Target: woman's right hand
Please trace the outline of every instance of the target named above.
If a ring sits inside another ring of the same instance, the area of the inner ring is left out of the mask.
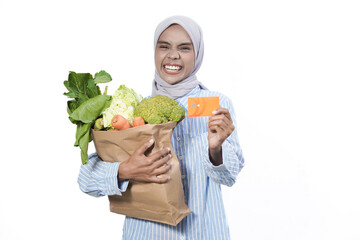
[[[118,174],[118,180],[132,179],[138,181],[160,183],[164,183],[169,181],[170,177],[162,174],[164,174],[170,170],[171,166],[168,162],[171,158],[170,149],[168,148],[163,149],[147,157],[145,154],[146,150],[152,146],[155,140],[151,139],[151,140],[145,143],[132,154],[129,159],[125,161],[119,165]]]

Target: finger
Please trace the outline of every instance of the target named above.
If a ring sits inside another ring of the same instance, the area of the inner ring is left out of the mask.
[[[173,164],[167,164],[163,165],[164,166],[158,168],[153,171],[153,174],[157,176],[158,175],[164,174],[168,172],[171,169],[172,165]]]
[[[223,115],[216,115],[218,116],[214,116],[210,118],[209,117],[208,123],[208,127],[212,124],[225,124],[225,126],[223,128],[230,132],[234,131],[235,127],[233,123],[233,122]],[[223,123],[222,123],[218,121],[221,121],[222,119]]]
[[[207,120],[210,121],[220,119],[224,119],[225,122],[230,124],[231,123],[232,125],[232,121],[231,117],[229,118],[224,114],[220,114],[212,116]]]
[[[168,162],[171,158],[172,157],[171,154],[167,154],[169,155],[163,157],[158,160],[155,160],[152,166],[155,169],[159,168],[164,165],[168,163]]]
[[[146,142],[137,149],[136,152],[137,154],[142,155],[146,152],[147,149],[151,147],[154,143],[154,139],[150,139],[150,140]]]
[[[226,130],[221,127],[218,125],[214,125],[210,127],[209,126],[209,130],[213,133],[217,133],[221,139],[225,137],[226,137]]]
[[[209,121],[208,126],[208,128],[210,128],[214,126],[218,126],[226,132],[226,133],[231,134],[231,133],[234,129],[234,125],[229,121],[226,119],[219,119],[215,120]]]
[[[154,176],[149,179],[151,182],[158,183],[165,183],[169,181],[170,180],[170,176],[163,175],[161,176]]]
[[[224,122],[219,121],[215,121],[211,123],[209,123],[208,128],[213,132],[215,131],[225,135],[226,137],[229,136],[230,136],[234,129],[235,128],[233,124],[228,125],[223,123]]]
[[[222,124],[229,125],[229,126],[233,123],[230,120],[223,115],[220,115],[216,116],[209,118],[208,123],[208,125],[213,124]]]
[[[231,122],[232,120],[229,110],[225,108],[219,108],[215,110],[214,109],[213,113],[215,116],[217,115],[224,114]]]
[[[163,149],[158,151],[150,156],[149,158],[153,160],[153,161],[157,161],[158,160],[162,157],[164,157],[170,153],[170,148],[165,148]]]

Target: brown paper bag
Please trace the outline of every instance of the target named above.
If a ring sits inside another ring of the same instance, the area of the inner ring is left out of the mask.
[[[179,123],[175,122],[168,122],[168,123],[152,125],[148,124],[120,131],[96,131],[92,128],[92,134],[95,147],[98,155],[103,161],[112,162],[119,162],[127,160],[133,152],[137,150],[141,145],[152,138],[156,141],[149,155],[163,148],[170,147],[172,157],[168,162],[174,164],[167,174],[172,178],[165,184],[139,182],[130,180],[127,190],[120,196],[109,196],[110,206],[110,211],[131,217],[153,221],[169,224],[175,226],[185,217],[192,212],[185,203],[183,188],[179,164],[171,144],[171,139],[173,128]]]

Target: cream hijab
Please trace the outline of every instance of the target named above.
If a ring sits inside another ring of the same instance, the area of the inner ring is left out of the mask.
[[[173,99],[178,98],[186,94],[192,90],[197,86],[200,85],[200,88],[207,89],[202,83],[197,80],[196,73],[199,69],[202,63],[204,51],[204,47],[203,40],[202,31],[200,27],[196,22],[191,19],[187,17],[181,16],[172,16],[160,22],[155,31],[154,42],[154,49],[156,48],[157,42],[162,32],[167,29],[170,25],[174,24],[178,24],[184,28],[189,35],[192,41],[194,49],[195,55],[195,63],[194,68],[190,75],[181,81],[177,83],[172,85],[168,83],[161,78],[155,69],[155,77],[153,81],[152,90],[152,96],[159,95],[165,95]]]

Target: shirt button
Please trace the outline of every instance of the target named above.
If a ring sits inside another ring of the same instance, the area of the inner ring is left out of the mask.
[[[179,160],[183,160],[183,156],[179,156]]]
[[[180,238],[180,240],[185,240],[185,236],[181,235]]]
[[[181,139],[180,137],[177,137],[177,138],[178,143]]]
[[[184,179],[187,177],[185,175],[181,175],[181,178]]]

